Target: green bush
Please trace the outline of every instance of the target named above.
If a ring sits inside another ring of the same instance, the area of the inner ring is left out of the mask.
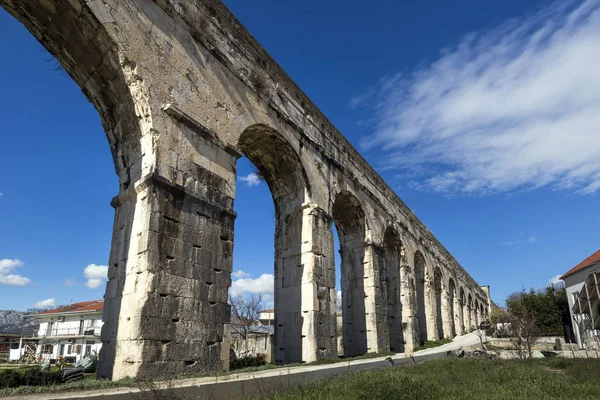
[[[26,369],[9,369],[0,371],[0,388],[13,388],[23,386],[43,386],[57,384],[61,383],[62,373],[61,371],[42,372],[39,368],[28,368]]]
[[[246,357],[235,359],[230,362],[230,370],[241,369],[251,367],[256,367],[265,365],[266,363],[264,356],[260,355],[255,357]]]

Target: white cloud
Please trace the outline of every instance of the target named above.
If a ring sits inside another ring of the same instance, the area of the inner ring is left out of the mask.
[[[2,197],[4,195],[1,191],[0,193],[0,197]]]
[[[562,283],[563,281],[560,279],[561,275],[556,275],[547,282],[547,286],[555,286]]]
[[[65,279],[64,285],[67,286],[71,287],[75,285],[76,285],[77,281],[73,279],[67,279],[66,281]]]
[[[241,270],[237,270],[239,271],[233,271],[231,275],[232,275],[233,278],[239,279],[243,278],[247,278],[251,276],[250,274],[245,272]]]
[[[529,236],[526,240],[524,239],[510,241],[506,241],[502,243],[503,246],[510,247],[517,245],[526,244],[533,244],[537,243],[537,237],[535,236]],[[523,235],[523,233],[520,234]]]
[[[268,295],[272,295],[274,291],[274,274],[262,274],[261,276],[255,279],[249,277],[245,278],[236,279],[232,284],[230,291],[232,295],[242,294],[247,293],[251,293]]]
[[[13,286],[24,286],[32,282],[30,279],[16,274],[12,274],[13,270],[17,268],[21,267],[25,264],[23,262],[17,259],[2,259],[0,262],[0,284],[8,285]]]
[[[419,187],[441,192],[481,194],[548,187],[587,193],[600,190],[600,67],[600,0],[558,2],[532,16],[508,22],[491,31],[470,34],[455,47],[444,51],[436,61],[408,76],[399,74],[384,79],[369,101],[376,104],[375,133],[362,142],[364,149],[384,149],[383,167],[419,172],[419,179],[413,182]],[[361,104],[361,98],[352,101]]]
[[[34,308],[43,309],[50,309],[56,307],[56,301],[54,298],[50,298],[45,300],[39,301],[34,304]]]
[[[90,288],[93,289],[100,287],[107,280],[108,266],[97,265],[95,264],[89,264],[84,270],[84,274],[87,279],[85,285]]]
[[[537,238],[536,236],[532,236],[527,239],[528,243],[533,244],[537,243]]]
[[[257,174],[255,173],[251,173],[247,175],[239,177],[240,181],[246,182],[249,187],[256,186],[260,184],[261,180]]]

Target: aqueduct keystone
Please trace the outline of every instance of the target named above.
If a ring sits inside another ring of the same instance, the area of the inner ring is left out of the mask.
[[[57,58],[99,112],[114,159],[120,191],[113,201],[115,215],[104,316],[100,376],[114,378],[227,368],[228,355],[227,332],[230,315],[227,296],[231,281],[237,158],[246,155],[264,175],[272,193],[276,211],[275,278],[276,361],[283,363],[336,357],[335,274],[332,225],[336,225],[341,239],[344,349],[347,355],[390,350],[411,351],[425,340],[433,340],[469,330],[487,307],[475,314],[474,304],[489,305],[488,293],[477,284],[255,40],[219,0],[0,0],[0,5],[18,19]]]

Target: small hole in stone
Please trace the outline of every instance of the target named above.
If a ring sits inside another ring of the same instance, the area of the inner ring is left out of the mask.
[[[168,294],[162,293],[161,293],[158,295],[162,298],[164,298],[168,296]]]
[[[216,306],[216,302],[213,301],[209,301],[209,304],[214,306],[215,304]]]
[[[180,321],[180,319],[178,318],[172,318],[171,321],[176,323]]]
[[[195,361],[191,360],[186,360],[188,361],[184,361],[185,365],[188,366],[195,364]]]
[[[166,259],[169,260],[173,260],[176,258],[172,256],[166,256]]]

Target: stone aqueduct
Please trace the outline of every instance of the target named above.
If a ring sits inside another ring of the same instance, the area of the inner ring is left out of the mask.
[[[341,247],[344,351],[346,355],[386,351],[413,351],[422,341],[449,338],[469,330],[488,315],[489,291],[477,284],[236,19],[219,0],[0,0],[0,5],[22,23],[57,58],[99,112],[112,152],[121,190],[112,202],[115,214],[104,315],[100,375],[113,378],[226,368],[228,356],[227,335],[230,311],[227,301],[231,279],[237,158],[247,156],[266,178],[276,208],[275,260],[275,359],[282,363],[336,357],[335,273],[332,223],[338,228]]]

